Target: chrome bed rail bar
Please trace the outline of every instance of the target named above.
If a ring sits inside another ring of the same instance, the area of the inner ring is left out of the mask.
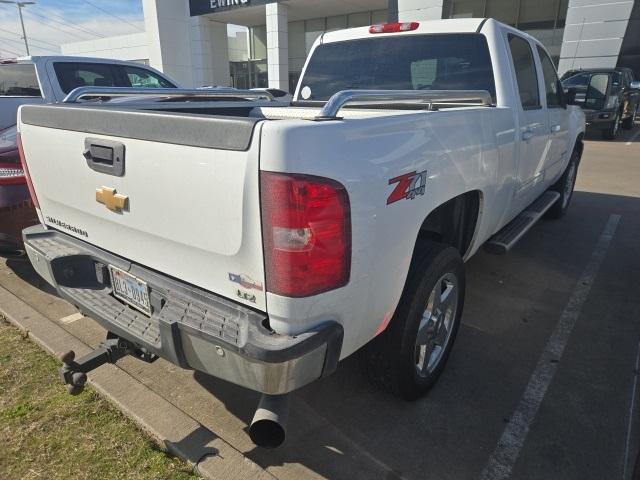
[[[493,101],[489,92],[484,90],[364,90],[344,90],[333,95],[327,102],[315,120],[334,120],[339,118],[338,114],[343,107],[348,104],[372,105],[400,103],[405,104],[425,104],[427,109],[432,110],[435,105],[458,106],[491,106]]]
[[[145,96],[169,98],[178,98],[182,97],[187,98],[228,98],[267,99],[270,101],[275,101],[273,95],[267,91],[262,90],[258,91],[254,90],[240,90],[227,88],[223,89],[190,89],[168,88],[140,88],[118,87],[78,87],[69,93],[62,102],[65,103],[77,103],[81,98],[100,97],[132,97]]]

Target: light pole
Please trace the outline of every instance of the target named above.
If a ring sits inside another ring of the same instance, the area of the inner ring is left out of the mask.
[[[0,3],[10,4],[14,4],[18,7],[19,14],[23,35],[23,37],[25,44],[27,55],[30,55],[30,52],[26,33],[24,23],[22,12],[22,8],[28,5],[32,5],[36,2],[28,1],[24,2],[20,1],[0,0]]]

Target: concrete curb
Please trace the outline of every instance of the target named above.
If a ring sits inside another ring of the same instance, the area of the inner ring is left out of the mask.
[[[200,475],[207,479],[223,480],[271,479],[276,478],[247,458],[240,452],[194,419],[115,365],[107,364],[97,369],[89,375],[89,382],[94,389],[114,404],[127,416],[133,420],[164,449],[191,464]],[[42,315],[9,291],[0,286],[0,315],[24,332],[36,343],[51,354],[73,349],[79,356],[90,352],[90,347],[47,318]]]

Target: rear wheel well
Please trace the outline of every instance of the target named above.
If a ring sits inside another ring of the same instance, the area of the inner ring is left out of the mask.
[[[431,212],[421,225],[419,233],[419,239],[431,239],[451,246],[457,249],[463,258],[469,249],[476,230],[481,204],[481,191],[470,191],[446,202]]]

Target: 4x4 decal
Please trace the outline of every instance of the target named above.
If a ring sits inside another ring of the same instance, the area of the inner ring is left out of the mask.
[[[396,186],[387,200],[387,205],[406,199],[413,199],[417,196],[424,195],[425,191],[427,175],[427,170],[420,172],[412,172],[393,178],[389,180],[389,185],[397,184]]]

